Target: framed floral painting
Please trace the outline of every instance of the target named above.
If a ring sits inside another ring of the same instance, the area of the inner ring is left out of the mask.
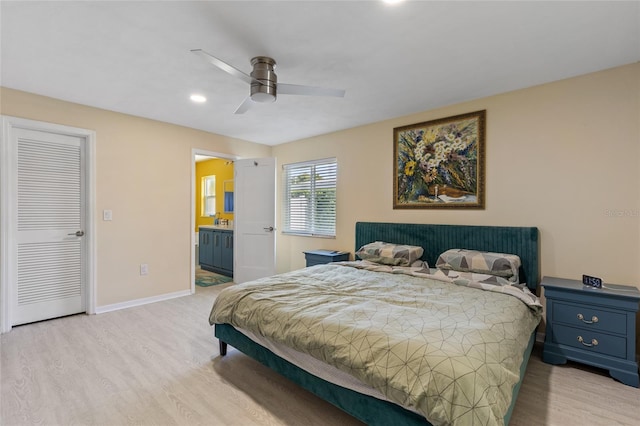
[[[485,159],[485,122],[486,110],[474,112],[396,128],[394,130],[394,191],[393,209],[453,208],[484,209]]]

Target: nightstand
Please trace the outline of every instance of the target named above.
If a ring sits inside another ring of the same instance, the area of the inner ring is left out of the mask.
[[[348,261],[350,253],[348,252],[344,252],[328,250],[315,250],[311,251],[304,251],[306,262],[307,267],[315,265],[341,261]]]
[[[625,384],[635,387],[639,386],[638,364],[635,358],[636,326],[636,314],[639,308],[640,292],[635,287],[607,284],[601,289],[584,286],[581,281],[551,277],[544,277],[541,282],[546,300],[546,332],[543,353],[543,361],[550,364],[564,364],[568,359],[608,370],[610,375]]]

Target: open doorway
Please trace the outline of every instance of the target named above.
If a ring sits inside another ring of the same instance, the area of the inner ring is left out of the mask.
[[[196,292],[196,281],[200,287],[233,280],[233,254],[234,217],[235,211],[233,204],[234,198],[233,190],[234,186],[234,162],[237,157],[226,154],[202,150],[192,149],[191,230],[191,294]]]

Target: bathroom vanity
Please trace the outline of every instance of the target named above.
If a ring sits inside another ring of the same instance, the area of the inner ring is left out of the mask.
[[[216,225],[201,225],[199,228],[199,262],[202,269],[232,277],[233,275],[233,230],[230,226]]]

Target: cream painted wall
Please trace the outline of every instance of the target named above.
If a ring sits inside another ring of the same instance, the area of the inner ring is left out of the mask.
[[[97,251],[97,307],[182,291],[190,290],[190,263],[192,228],[191,183],[192,148],[248,158],[270,156],[270,147],[165,123],[89,107],[5,88],[0,88],[0,114],[90,129],[96,131],[96,213]],[[104,208],[113,210],[113,222],[101,221]],[[139,276],[139,266],[142,262],[149,264],[149,276]]]
[[[303,250],[323,248],[353,251],[355,221],[376,221],[524,226],[538,226],[541,233],[541,274],[578,278],[583,272],[599,276],[610,282],[640,286],[640,115],[640,63],[504,94],[282,145],[273,148],[156,121],[111,112],[4,88],[0,89],[2,114],[96,130],[97,138],[97,185],[96,204],[98,243],[98,306],[189,289],[191,150],[195,148],[245,157],[275,156],[279,164],[336,156],[339,164],[337,239],[324,239],[277,235],[277,271],[281,272],[304,267]],[[392,210],[392,128],[481,109],[487,109],[487,156],[486,209],[479,211],[434,210]],[[113,209],[114,221],[105,223],[101,220],[102,209]],[[150,276],[141,277],[138,270],[139,263],[149,263]]]
[[[278,272],[304,267],[303,250],[321,248],[354,251],[354,230],[356,221],[366,221],[521,226],[538,226],[541,237],[541,270],[543,275],[578,278],[584,273],[603,277],[607,282],[640,286],[640,63],[416,114],[274,147],[273,154],[280,165],[295,162],[335,156],[338,160],[337,238],[329,239],[277,235]],[[482,109],[487,110],[486,143],[486,210],[392,210],[393,128]]]

